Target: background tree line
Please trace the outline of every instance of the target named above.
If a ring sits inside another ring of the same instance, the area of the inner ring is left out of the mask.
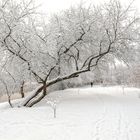
[[[96,6],[92,5],[88,6],[81,4],[63,11],[56,15],[56,14],[46,20],[46,15],[40,14],[37,9],[38,8],[32,0],[28,1],[2,0],[0,6],[0,54],[0,64],[1,94],[6,93],[10,99],[11,94],[19,92],[24,98],[24,92],[32,91],[21,101],[21,106],[26,106],[30,107],[42,100],[49,92],[57,87],[60,89],[77,85],[83,85],[89,81],[100,82],[109,83],[110,77],[109,73],[112,73],[110,83],[115,82],[122,85],[122,78],[126,83],[127,79],[122,77],[129,73],[133,79],[132,83],[136,83],[139,73],[137,69],[139,69],[139,18],[135,13],[135,11],[130,3],[127,7],[123,7],[119,1],[112,0],[107,4]],[[115,62],[119,62],[123,61],[122,67]],[[129,64],[129,71],[125,68]],[[125,71],[123,75],[119,71]]]

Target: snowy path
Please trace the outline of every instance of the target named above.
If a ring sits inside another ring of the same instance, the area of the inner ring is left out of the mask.
[[[108,88],[98,87],[93,88],[81,88],[79,92],[77,91],[80,89],[70,89],[63,91],[53,93],[49,95],[52,98],[56,98],[54,97],[60,95],[60,102],[57,108],[57,118],[53,118],[53,110],[47,105],[45,100],[41,103],[35,107],[31,108],[26,108],[2,109],[6,106],[3,104],[0,105],[0,140],[140,140],[140,132],[139,134],[140,126],[140,100],[138,97],[139,89],[128,89],[130,88],[125,89],[125,95],[122,94],[122,89],[119,87],[112,87]]]

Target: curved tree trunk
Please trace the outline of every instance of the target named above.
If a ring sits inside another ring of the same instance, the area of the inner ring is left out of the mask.
[[[31,92],[33,93],[29,93],[29,95],[23,99],[23,100],[20,106],[28,106],[29,102],[33,99],[37,97],[42,91],[44,87],[42,84],[41,86],[40,86],[33,91]]]
[[[47,94],[46,89],[50,86],[56,84],[58,82],[73,78],[78,77],[80,73],[88,72],[89,70],[90,69],[86,69],[84,70],[80,70],[75,72],[71,74],[60,77],[58,77],[50,81],[42,83],[44,85],[39,86],[36,90],[29,94],[29,96],[25,97],[21,105],[20,106],[32,107],[34,105],[43,99]]]
[[[32,100],[26,105],[29,107],[31,107],[41,101],[47,94],[47,89],[45,85],[44,86],[43,91],[39,97],[37,99],[33,99],[33,102]]]

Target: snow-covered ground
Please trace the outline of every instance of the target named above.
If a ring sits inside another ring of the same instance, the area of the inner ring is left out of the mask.
[[[16,108],[16,107],[12,109],[8,107],[7,103],[0,103],[0,140],[140,140],[140,98],[137,97],[140,93],[140,89],[132,88],[125,88],[125,92],[123,95],[123,91],[121,87],[100,87],[96,86],[98,87],[88,88],[90,87],[84,88],[69,89],[62,91],[54,92],[50,94],[47,98],[37,105],[31,108]],[[57,100],[56,118],[53,117],[53,110],[49,103],[54,100]]]

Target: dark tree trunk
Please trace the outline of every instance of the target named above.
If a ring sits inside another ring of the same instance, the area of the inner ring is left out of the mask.
[[[24,90],[24,86],[25,82],[23,81],[21,84],[20,91],[21,97],[24,98],[25,97]]]
[[[29,105],[31,101],[35,99],[36,97],[37,99],[37,96],[41,93],[44,88],[44,86],[41,86],[36,90],[34,95],[30,97],[29,98],[24,104],[23,102],[23,106],[31,107],[29,106],[31,105]]]
[[[46,85],[44,85],[42,91],[43,89],[43,91],[37,99],[34,99],[34,98],[26,105],[29,107],[31,107],[41,101],[47,94],[47,90]],[[32,100],[33,100],[33,101],[32,102]]]
[[[11,108],[13,108],[13,106],[11,102],[11,97],[12,96],[8,95],[8,102]]]
[[[58,82],[73,78],[78,77],[80,73],[88,72],[89,70],[87,69],[85,70],[77,71],[74,73],[68,75],[62,76],[64,77],[59,77],[47,83],[48,82],[44,82],[43,85],[42,85],[37,89],[33,95],[29,97],[27,101],[26,100],[24,104],[23,102],[23,106],[30,107],[31,107],[43,99],[47,94],[47,88],[51,86],[52,85],[56,84]]]

